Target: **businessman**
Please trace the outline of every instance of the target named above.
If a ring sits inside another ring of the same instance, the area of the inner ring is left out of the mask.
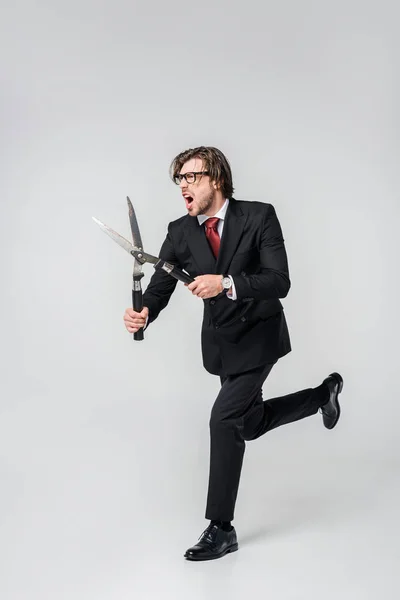
[[[203,364],[208,372],[220,377],[221,387],[210,413],[210,457],[208,490],[205,516],[210,522],[197,541],[184,555],[187,560],[207,560],[219,558],[238,549],[237,534],[232,524],[246,441],[254,440],[278,426],[320,413],[325,427],[333,430],[340,416],[339,394],[342,390],[344,379],[337,373],[331,373],[317,387],[305,389],[282,397],[263,400],[262,387],[277,360],[291,351],[290,339],[281,299],[286,297],[290,288],[288,264],[282,231],[273,205],[261,202],[236,200],[233,196],[234,190],[230,165],[223,153],[218,148],[202,146],[184,151],[175,157],[170,166],[171,179],[179,186],[187,214],[169,223],[166,238],[159,253],[159,257],[189,272],[195,280],[186,286],[189,293],[203,300],[204,310],[201,337]],[[178,281],[160,269],[153,274],[143,297],[143,310],[139,313],[128,307],[124,315],[125,328],[131,333],[150,325],[167,305]]]

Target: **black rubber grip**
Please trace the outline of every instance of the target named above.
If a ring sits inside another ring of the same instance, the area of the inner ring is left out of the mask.
[[[184,272],[177,267],[166,262],[162,262],[156,266],[165,271],[173,277],[181,282],[189,284],[193,282],[194,278]]]
[[[143,307],[142,289],[132,290],[132,298],[133,310],[140,313],[142,311]],[[133,334],[133,339],[136,341],[142,341],[144,338],[144,332],[143,327]]]

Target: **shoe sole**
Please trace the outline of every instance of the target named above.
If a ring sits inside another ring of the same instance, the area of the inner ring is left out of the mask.
[[[236,543],[226,549],[225,550],[225,551],[219,554],[214,556],[201,557],[197,557],[183,556],[187,559],[185,560],[195,561],[199,561],[212,560],[220,558],[230,553],[238,550],[238,543]]]
[[[337,395],[335,400],[334,405],[337,411],[337,416],[335,420],[331,426],[326,428],[330,430],[333,429],[336,425],[340,417],[341,411],[340,405],[338,399],[338,397],[341,392],[343,388],[343,379],[339,373],[334,372],[329,375],[334,378],[335,378],[339,385]]]

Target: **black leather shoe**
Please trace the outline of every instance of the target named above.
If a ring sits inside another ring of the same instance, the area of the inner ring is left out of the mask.
[[[226,554],[238,550],[238,546],[235,528],[230,531],[224,531],[219,525],[210,523],[210,524],[201,535],[197,544],[187,550],[184,556],[186,559],[195,561],[216,559],[222,557]]]
[[[340,374],[336,373],[331,373],[323,382],[328,386],[330,394],[329,401],[320,408],[320,412],[322,413],[324,426],[329,429],[333,429],[339,420],[340,414],[340,406],[338,400],[338,396],[343,387],[343,380]]]

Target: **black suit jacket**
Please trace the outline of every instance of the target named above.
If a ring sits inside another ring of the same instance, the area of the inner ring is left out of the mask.
[[[227,297],[225,291],[213,298],[204,300],[204,309],[201,340],[204,367],[208,372],[218,375],[229,375],[242,372],[276,360],[291,351],[289,334],[280,298],[285,298],[290,288],[288,264],[281,228],[274,207],[270,204],[253,201],[241,201],[230,198],[226,214],[218,259],[215,259],[205,235],[204,225],[200,226],[196,217],[186,215],[168,224],[168,232],[159,254],[160,258],[177,265],[194,277],[204,274],[228,274],[233,276],[238,300],[234,301]],[[178,281],[162,270],[157,270],[152,276],[143,297],[143,305],[149,308],[148,326],[167,305]]]

